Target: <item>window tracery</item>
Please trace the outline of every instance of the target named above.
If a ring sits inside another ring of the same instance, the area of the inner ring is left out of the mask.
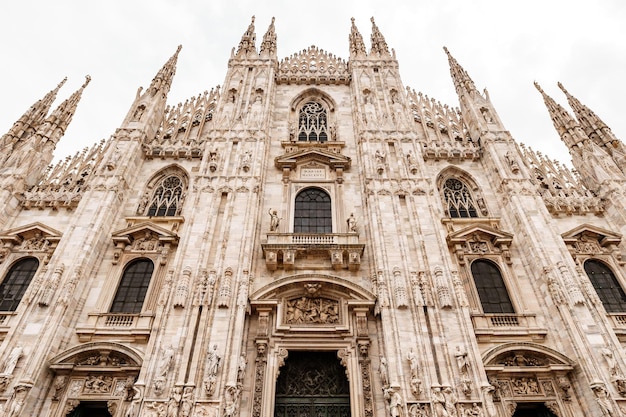
[[[147,213],[148,216],[175,216],[180,213],[183,196],[183,182],[179,176],[172,175],[163,179],[156,188],[152,196]]]
[[[443,195],[447,208],[448,213],[451,218],[469,218],[478,217],[478,212],[477,207],[481,207],[475,200],[468,186],[461,181],[455,178],[448,178],[443,185]]]
[[[315,101],[309,101],[301,107],[299,113],[298,132],[297,136],[299,141],[314,142],[324,142],[328,141],[328,120],[326,108],[321,104]]]

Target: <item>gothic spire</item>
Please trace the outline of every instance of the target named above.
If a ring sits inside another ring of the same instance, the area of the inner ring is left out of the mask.
[[[260,54],[263,56],[267,56],[276,57],[277,38],[274,25],[275,19],[276,18],[272,17],[271,23],[263,37],[263,40],[260,47]]]
[[[537,82],[533,83],[542,96],[551,118],[554,126],[566,146],[571,150],[573,147],[586,138],[581,136],[580,132],[577,132],[575,128],[580,126],[576,121],[561,105],[557,103],[549,96],[544,91]]]
[[[351,21],[351,32],[349,36],[350,56],[366,56],[366,48],[364,43],[363,38],[355,24],[355,20],[352,16]]]
[[[179,53],[182,49],[182,45],[179,45],[175,53],[169,59],[154,77],[148,90],[151,96],[154,96],[159,90],[163,90],[163,96],[167,95],[171,86],[176,70],[177,61]]]
[[[85,77],[85,81],[78,90],[60,104],[45,120],[49,126],[44,126],[45,131],[39,130],[38,132],[51,139],[56,143],[64,133],[72,119],[85,88],[91,80],[91,76],[87,75]],[[60,133],[53,136],[50,135],[57,129],[60,129]]]
[[[7,143],[22,139],[25,132],[29,129],[35,131],[43,121],[47,115],[51,106],[55,100],[58,92],[67,80],[66,76],[55,88],[50,91],[41,99],[32,105],[14,124],[11,128],[2,138],[0,142],[2,146],[6,145]]]
[[[256,38],[254,22],[255,20],[255,16],[252,16],[251,22],[246,31],[243,35],[235,56],[246,55],[250,52],[256,52]]]
[[[480,94],[476,88],[473,81],[465,70],[461,66],[457,61],[450,53],[448,49],[444,45],[444,50],[447,55],[449,63],[451,75],[458,95],[461,97],[467,94],[472,97],[476,94]]]
[[[608,143],[613,142],[618,140],[611,131],[609,127],[591,110],[580,102],[577,98],[571,95],[560,82],[556,83],[566,96],[569,104],[573,110],[579,123],[587,135],[599,145],[604,146]]]
[[[375,23],[373,16],[371,19],[372,25],[371,44],[372,42],[371,50],[371,54],[375,53],[379,55],[389,55],[389,49],[384,37]]]

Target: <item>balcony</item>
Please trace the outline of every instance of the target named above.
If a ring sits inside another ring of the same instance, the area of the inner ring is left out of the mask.
[[[134,341],[144,342],[148,340],[151,330],[154,318],[154,314],[143,313],[139,314],[117,313],[89,313],[86,325],[77,327],[77,334],[81,342],[88,342],[97,339]]]
[[[361,259],[365,245],[359,243],[359,237],[357,233],[334,233],[324,234],[302,233],[282,233],[268,232],[266,242],[261,244],[267,268],[273,272],[280,266],[287,270],[295,269],[297,260],[306,257],[320,257],[330,261],[333,269],[340,269],[347,268],[352,271],[359,271]]]
[[[543,340],[547,334],[547,329],[541,326],[535,314],[472,314],[472,321],[475,333],[477,337],[480,341],[497,341],[503,339],[518,338],[539,341]]]

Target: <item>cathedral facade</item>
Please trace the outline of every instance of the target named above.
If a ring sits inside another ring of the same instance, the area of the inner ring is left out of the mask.
[[[229,59],[224,84],[175,106],[166,104],[181,47],[159,70],[147,89],[140,89],[123,122],[110,139],[50,167],[52,153],[65,131],[90,80],[52,111],[53,103],[64,81],[31,107],[0,140],[0,416],[219,417],[426,417],[626,416],[626,307],[623,235],[626,231],[626,148],[601,119],[560,85],[572,110],[566,110],[536,85],[557,131],[570,152],[575,172],[514,141],[485,92],[479,92],[467,72],[445,48],[460,107],[450,107],[402,85],[396,58],[372,18],[371,45],[368,49],[353,19],[349,35],[349,60],[342,59],[313,46],[279,60],[273,20],[257,46],[254,17]]]

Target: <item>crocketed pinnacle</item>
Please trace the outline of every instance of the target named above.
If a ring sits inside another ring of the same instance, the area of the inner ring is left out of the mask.
[[[575,119],[559,104],[554,101],[551,97],[546,94],[539,84],[535,80],[534,85],[541,94],[555,128],[566,145],[571,149],[576,143],[585,138],[576,138],[577,133],[574,132],[574,128],[579,126]]]
[[[179,45],[176,51],[168,60],[155,76],[152,81],[150,86],[148,90],[153,97],[158,91],[162,91],[165,96],[168,93],[174,76],[176,72],[176,68],[178,56],[182,48],[182,45]]]
[[[366,54],[366,48],[364,43],[363,38],[355,24],[355,20],[352,16],[351,21],[351,32],[349,36],[349,40],[350,54],[352,56],[356,56],[360,55],[365,56]]]
[[[246,31],[243,35],[238,48],[236,55],[238,56],[242,55],[246,55],[250,52],[255,51],[256,45],[256,39],[254,21],[255,23],[255,16],[252,16],[251,22]]]
[[[87,75],[85,77],[85,82],[69,97],[60,104],[45,120],[50,124],[50,129],[60,128],[62,133],[64,133],[72,119],[84,90],[91,80],[91,76]],[[49,134],[52,132],[42,132],[45,134]]]
[[[372,42],[371,50],[371,54],[375,53],[379,55],[389,55],[389,49],[384,37],[375,23],[373,16],[371,19],[372,25],[371,44]]]
[[[276,56],[277,41],[277,37],[275,32],[275,28],[274,24],[276,18],[272,17],[271,23],[263,37],[263,40],[260,47],[260,54],[266,54],[272,56]]]
[[[573,111],[578,121],[585,132],[590,138],[594,138],[597,136],[592,133],[596,133],[599,137],[598,145],[602,146],[603,144],[617,139],[612,133],[609,128],[594,112],[584,105],[575,97],[570,94],[560,82],[558,82],[558,86],[566,96],[569,104]]]
[[[453,80],[457,93],[460,97],[467,94],[471,95],[475,94],[479,94],[478,90],[477,90],[473,81],[468,74],[452,55],[450,53],[448,49],[444,46],[444,50],[447,55],[449,63],[451,76]]]

